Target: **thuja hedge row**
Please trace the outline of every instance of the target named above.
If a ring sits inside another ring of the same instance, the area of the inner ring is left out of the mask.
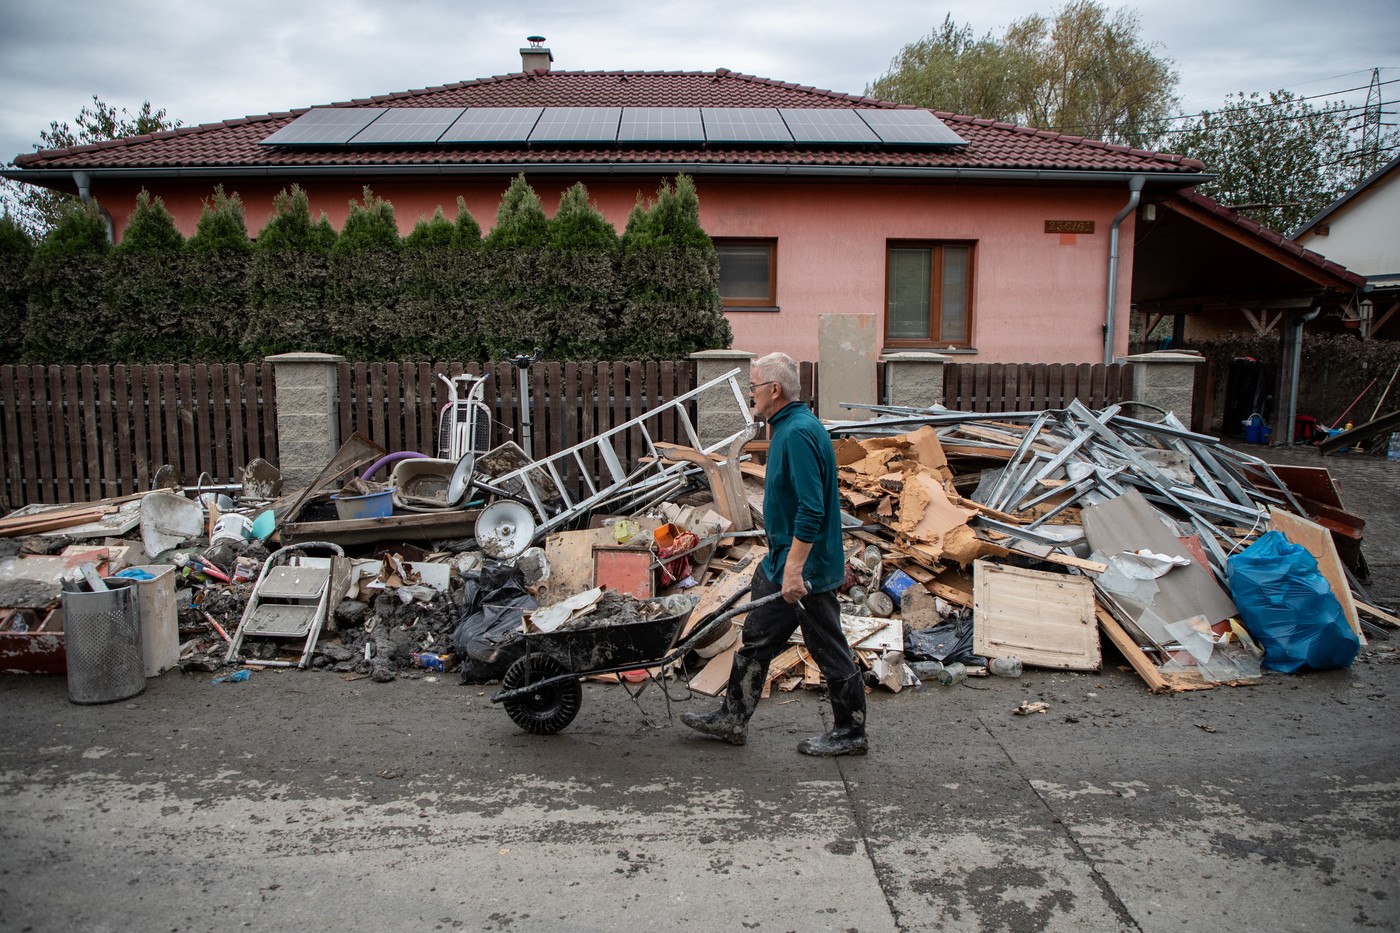
[[[581,183],[566,192],[554,217],[547,217],[536,193],[520,175],[503,196],[494,229],[485,238],[459,198],[457,217],[450,221],[441,210],[400,238],[392,206],[366,189],[339,232],[311,215],[306,194],[296,186],[277,195],[273,217],[254,240],[247,233],[240,198],[218,191],[205,207],[194,236],[183,239],[161,201],[142,192],[120,244],[111,247],[97,204],[76,204],[36,247],[9,224],[0,222],[0,347],[6,359],[34,363],[163,362],[174,360],[245,361],[284,351],[332,351],[356,360],[493,359],[541,347],[553,359],[679,358],[694,351],[728,346],[731,337],[718,290],[718,261],[712,242],[699,225],[696,189],[685,175],[663,185],[654,201],[636,206],[621,237],[591,204]]]

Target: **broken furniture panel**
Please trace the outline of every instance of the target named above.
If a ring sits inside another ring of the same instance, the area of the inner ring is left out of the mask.
[[[1353,598],[1347,577],[1332,536],[1327,527],[1273,507],[1270,513],[1270,518],[1276,529],[1284,534],[1288,541],[1305,549],[1316,559],[1319,569],[1341,606],[1350,627],[1364,646],[1368,642],[1361,628],[1356,604]]]
[[[979,560],[974,563],[974,652],[987,657],[1018,657],[1025,665],[1068,670],[1098,670],[1102,664],[1092,582],[1086,577],[1031,570]]]

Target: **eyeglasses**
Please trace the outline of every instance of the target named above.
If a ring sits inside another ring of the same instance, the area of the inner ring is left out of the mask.
[[[748,399],[749,407],[754,407],[756,403],[753,393],[753,391],[763,386],[770,385],[774,385],[778,384],[777,381],[766,381],[751,385],[751,392]]]

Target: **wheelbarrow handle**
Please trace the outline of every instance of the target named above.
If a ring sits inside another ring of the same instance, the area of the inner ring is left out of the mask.
[[[760,606],[774,602],[783,596],[780,591],[737,606],[703,621],[673,652],[679,657],[684,655],[694,643],[698,642],[715,630],[720,624]]]

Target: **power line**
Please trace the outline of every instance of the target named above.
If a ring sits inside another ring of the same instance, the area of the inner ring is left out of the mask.
[[[1326,93],[1306,96],[1296,96],[1284,101],[1262,101],[1251,105],[1257,107],[1268,107],[1285,106],[1292,103],[1334,97],[1355,91],[1368,91],[1372,85],[1369,84]],[[1216,111],[1204,111],[1193,114],[1185,114],[1168,117],[1169,120],[1180,120],[1197,118]],[[1400,78],[1380,82],[1380,87],[1400,82]],[[1249,98],[1240,94],[1240,100],[1250,104]]]

